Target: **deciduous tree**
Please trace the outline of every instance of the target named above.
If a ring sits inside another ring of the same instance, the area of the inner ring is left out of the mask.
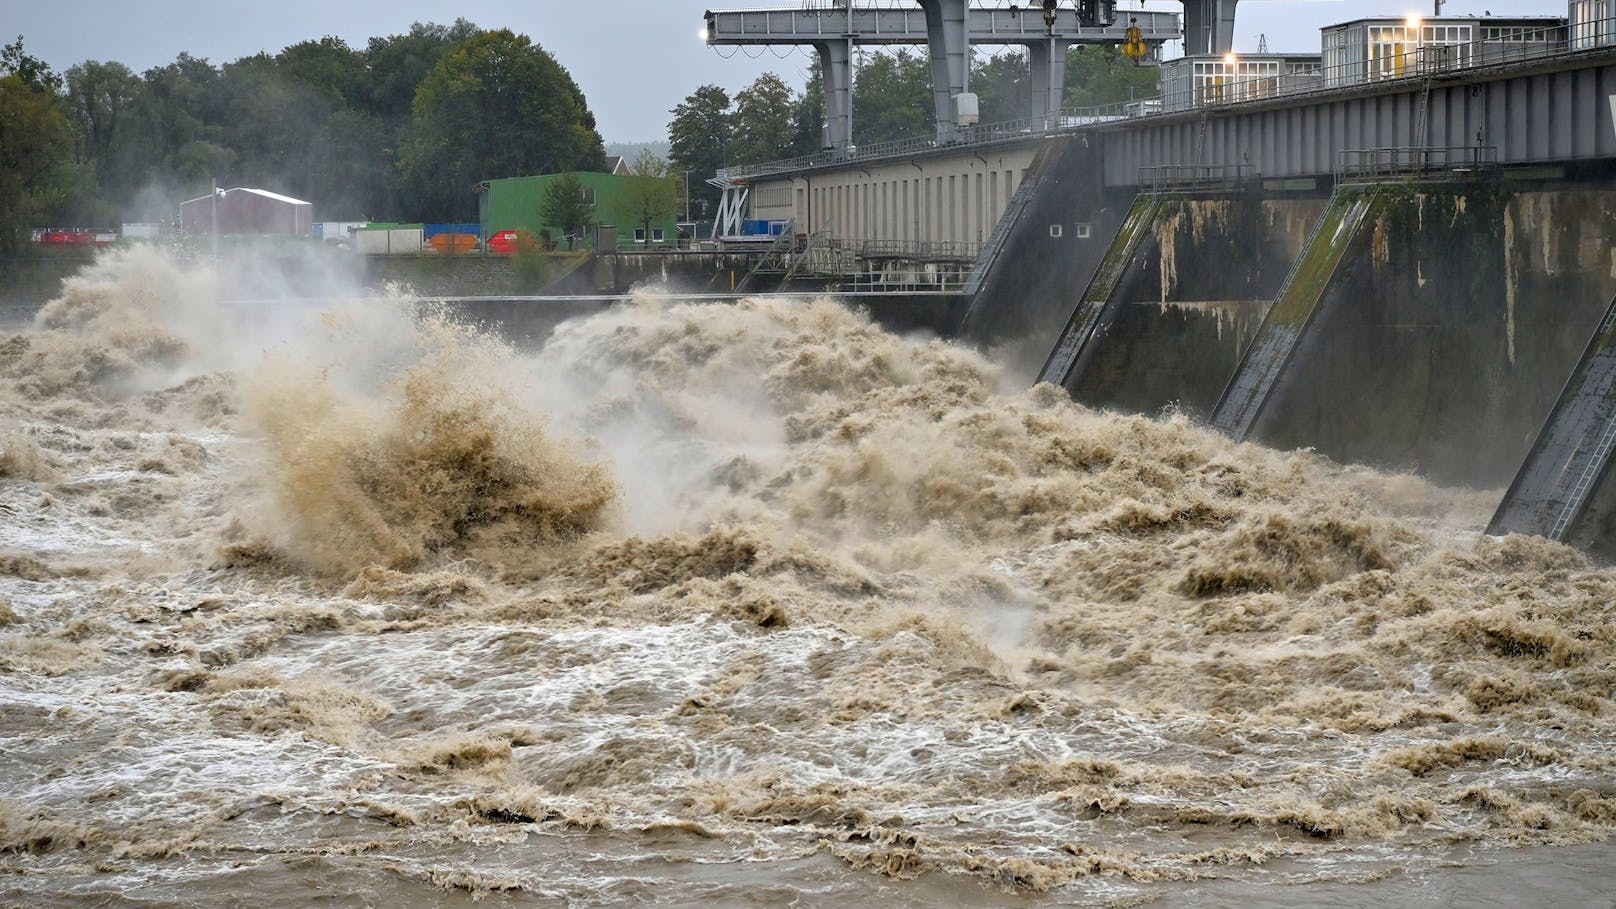
[[[854,134],[856,144],[863,145],[921,135],[933,129],[931,82],[929,65],[925,58],[906,49],[893,52],[879,52],[867,55],[858,65],[853,88],[854,104]]]
[[[973,68],[970,80],[971,89],[979,96],[980,115],[983,123],[1016,120],[1035,114],[1030,109],[1030,68],[1026,54],[1018,51],[997,53]]]
[[[676,168],[691,171],[692,183],[692,201],[700,207],[699,217],[708,217],[716,207],[719,191],[704,182],[724,165],[730,130],[730,98],[722,88],[710,84],[699,87],[672,110],[673,119],[669,122],[670,158]]]
[[[672,218],[678,214],[680,182],[670,174],[668,163],[648,149],[643,149],[632,164],[633,175],[627,178],[623,192],[625,203],[641,225],[647,242],[652,240],[652,222]]]
[[[780,159],[789,156],[797,131],[792,115],[798,103],[794,93],[775,73],[764,73],[749,86],[737,94],[730,120],[732,128],[728,154],[729,159],[738,163],[758,163]]]
[[[50,216],[62,205],[71,182],[72,131],[62,102],[57,93],[62,81],[42,63],[23,52],[20,38],[0,52],[0,269],[4,269],[6,257],[15,253],[26,240],[23,230]]]
[[[549,54],[526,37],[504,29],[476,34],[446,53],[417,89],[409,138],[402,152],[401,166],[416,195],[416,217],[468,221],[477,211],[472,188],[485,178],[601,169],[604,165],[604,145],[581,91],[566,70]]]
[[[586,188],[575,174],[566,173],[549,182],[545,187],[544,196],[540,203],[540,219],[544,224],[559,227],[566,237],[569,249],[574,248],[574,243],[594,221],[594,211]]]
[[[1139,98],[1155,97],[1159,92],[1159,68],[1150,66],[1136,66],[1113,47],[1086,45],[1071,48],[1066,58],[1065,107],[1099,106]]]
[[[76,144],[83,198],[77,212],[91,223],[115,223],[121,218],[121,205],[137,191],[145,170],[144,163],[149,151],[134,120],[146,92],[146,84],[123,64],[86,61],[67,70],[65,102],[76,127]]]

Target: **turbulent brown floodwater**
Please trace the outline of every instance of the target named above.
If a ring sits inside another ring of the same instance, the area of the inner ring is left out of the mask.
[[[1616,805],[1616,576],[1543,539],[1479,537],[1494,498],[1229,441],[1190,422],[1092,413],[1048,386],[1020,392],[976,352],[889,335],[833,300],[673,306],[653,299],[561,325],[542,351],[521,352],[396,296],[318,305],[220,306],[238,282],[148,251],[105,256],[0,349],[0,904],[25,905],[912,905],[1609,905]]]

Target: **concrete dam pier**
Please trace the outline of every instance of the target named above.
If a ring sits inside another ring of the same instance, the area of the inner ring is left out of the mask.
[[[1125,202],[1093,192],[1076,216],[1098,222],[1115,211],[1108,237],[1070,256],[1045,258],[1041,271],[987,275],[961,333],[970,341],[1007,350],[1017,321],[1045,341],[1039,379],[1064,386],[1079,403],[1147,414],[1173,407],[1234,436],[1282,448],[1309,447],[1340,461],[1416,472],[1440,483],[1478,488],[1509,488],[1492,529],[1544,534],[1609,557],[1616,556],[1616,483],[1606,483],[1616,431],[1616,189],[1606,168],[1444,170],[1372,180],[1231,182],[1224,186],[1141,191]],[[1047,223],[1034,203],[1007,232],[1012,246],[1047,244]],[[1045,172],[1035,177],[1046,186],[1059,178]],[[1071,160],[1053,149],[1044,161]]]

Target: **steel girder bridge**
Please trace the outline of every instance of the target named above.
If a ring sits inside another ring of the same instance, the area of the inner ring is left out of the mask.
[[[1026,7],[971,7],[969,0],[916,0],[917,8],[858,7],[850,0],[806,0],[801,7],[705,12],[708,45],[813,46],[822,64],[826,117],[826,147],[842,149],[852,145],[852,58],[854,45],[927,45],[931,64],[934,112],[939,140],[945,141],[975,118],[975,96],[969,93],[969,58],[971,44],[1027,46],[1031,71],[1032,111],[1042,114],[1059,111],[1064,90],[1064,58],[1071,44],[1116,44],[1130,50],[1135,59],[1158,58],[1162,42],[1184,38],[1187,53],[1220,53],[1232,47],[1235,0],[1186,0],[1183,31],[1175,14],[1139,11],[1118,15],[1114,0],[1079,0],[1064,9],[1058,0],[1027,0]]]

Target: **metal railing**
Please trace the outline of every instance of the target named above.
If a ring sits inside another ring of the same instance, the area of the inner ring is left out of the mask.
[[[921,261],[932,260],[973,261],[980,254],[981,243],[966,241],[916,241],[848,238],[832,240],[833,245],[863,258],[903,259]]]
[[[1458,146],[1454,147],[1399,147],[1360,149],[1345,149],[1338,152],[1336,174],[1337,182],[1373,182],[1396,176],[1467,176],[1494,170],[1499,167],[1497,148],[1493,146]]]
[[[877,6],[867,3],[856,5],[814,3],[803,0],[796,9],[788,6],[765,9],[718,9],[706,11],[706,41],[712,45],[770,44],[794,39],[855,38],[860,44],[926,44],[927,30],[924,10],[912,3]],[[972,5],[967,18],[972,44],[993,44],[1002,39],[1018,40],[1055,38],[1093,42],[1122,43],[1131,24],[1140,30],[1142,40],[1152,45],[1183,38],[1176,13],[1135,10],[1118,16],[1110,26],[1083,25],[1075,8],[1057,9],[1054,25],[1047,25],[1032,0],[1027,10]]]
[[[1481,72],[1595,53],[1616,53],[1616,16],[1511,33],[1506,38],[1480,39],[1464,44],[1414,44],[1408,52],[1329,66],[1301,67],[1290,72],[1225,79],[1216,92],[1198,85],[1149,98],[1083,108],[1066,108],[1052,114],[960,128],[945,138],[925,135],[755,164],[720,168],[718,176],[745,180],[825,166],[911,156],[921,152],[1040,137],[1108,123],[1216,107],[1335,94],[1344,90],[1409,82],[1463,72]],[[1176,60],[1163,63],[1165,79]],[[1435,48],[1465,48],[1465,52],[1439,51]]]
[[[957,147],[966,147],[1026,139],[1070,129],[1159,112],[1159,101],[1153,98],[1085,108],[1065,108],[1049,114],[957,128],[950,136],[940,139],[935,135],[916,136],[842,149],[830,149],[814,154],[761,163],[720,168],[715,178],[742,181],[768,175],[856,161],[865,162],[883,158],[906,157],[918,152]]]
[[[839,289],[857,293],[898,292],[958,293],[963,291],[969,275],[969,269],[962,263],[938,263],[919,267],[891,268],[869,268],[850,275],[840,282]]]
[[[1170,164],[1139,167],[1139,184],[1153,191],[1169,191],[1177,189],[1226,188],[1236,186],[1251,178],[1254,166],[1247,164],[1231,164],[1191,165]]]
[[[1414,38],[1399,43],[1375,45],[1379,49],[1372,55],[1368,44],[1352,45],[1362,51],[1363,58],[1330,63],[1333,54],[1327,50],[1315,66],[1291,65],[1283,72],[1222,75],[1180,88],[1168,87],[1161,97],[1163,112],[1176,113],[1188,110],[1338,92],[1342,90],[1534,63],[1587,53],[1616,49],[1616,18],[1547,26],[1539,29],[1511,28],[1505,34],[1489,35],[1486,18],[1477,18],[1476,35],[1469,41],[1447,43]],[[1217,64],[1216,58],[1184,58],[1163,62],[1163,83],[1179,81],[1174,68],[1193,67],[1196,62]],[[1222,58],[1227,65],[1240,66],[1243,58],[1233,53]],[[1493,31],[1504,31],[1504,27],[1492,26]]]

